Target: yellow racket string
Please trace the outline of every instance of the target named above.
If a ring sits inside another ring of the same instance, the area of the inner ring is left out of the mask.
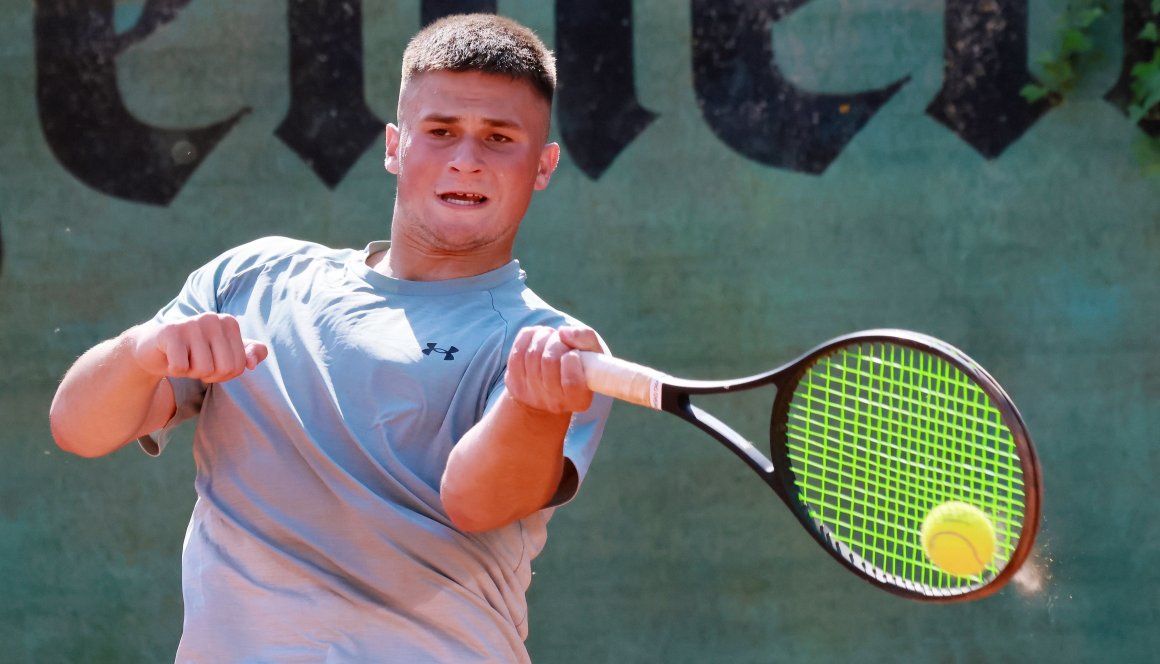
[[[976,586],[1001,572],[1018,545],[1024,517],[1024,479],[1014,441],[990,395],[955,366],[937,355],[890,343],[869,343],[847,347],[818,361],[803,376],[793,394],[787,417],[789,469],[797,482],[798,498],[816,521],[861,558],[886,573],[929,588],[950,590]],[[998,542],[993,560],[978,578],[961,578],[942,572],[927,560],[920,541],[921,521],[933,507],[953,499],[979,507],[992,521]]]

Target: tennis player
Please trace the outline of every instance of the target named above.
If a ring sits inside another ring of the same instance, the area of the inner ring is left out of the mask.
[[[596,332],[545,304],[526,285],[512,246],[534,191],[546,188],[557,165],[560,147],[547,141],[556,68],[551,54],[529,29],[494,15],[467,15],[438,20],[413,38],[404,55],[397,125],[386,126],[386,169],[398,178],[389,242],[372,242],[364,250],[339,250],[284,238],[266,238],[229,250],[190,275],[181,291],[155,318],[87,351],[65,375],[51,407],[52,431],[61,448],[85,456],[105,455],[136,439],[150,455],[162,453],[176,424],[198,415],[194,444],[197,498],[183,547],[184,630],[175,658],[180,662],[524,662],[530,563],[543,547],[552,510],[575,495],[597,446],[611,401],[588,391],[576,350],[603,350]]]

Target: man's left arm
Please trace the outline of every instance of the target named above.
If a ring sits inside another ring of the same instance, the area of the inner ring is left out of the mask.
[[[595,331],[582,327],[528,327],[517,333],[509,356],[504,393],[483,419],[468,431],[452,450],[441,483],[441,496],[445,510],[457,528],[475,533],[507,525],[547,506],[557,492],[565,471],[564,443],[573,413],[586,410],[592,404],[593,394],[586,386],[582,364],[576,350],[603,351]]]

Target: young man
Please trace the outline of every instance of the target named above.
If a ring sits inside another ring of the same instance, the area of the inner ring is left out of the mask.
[[[558,162],[559,146],[547,142],[555,73],[552,56],[534,34],[512,21],[485,14],[438,21],[416,35],[405,52],[397,124],[386,126],[386,166],[398,182],[389,243],[373,242],[364,251],[336,250],[283,238],[267,238],[230,250],[191,275],[180,294],[153,319],[87,351],[67,373],[51,406],[52,430],[62,448],[88,457],[106,454],[137,438],[150,454],[160,453],[176,423],[200,413],[194,444],[198,496],[183,549],[184,628],[178,662],[526,662],[526,591],[552,509],[574,495],[598,443],[610,402],[587,391],[576,349],[601,351],[596,333],[552,309],[526,288],[511,247],[534,190],[545,188]]]

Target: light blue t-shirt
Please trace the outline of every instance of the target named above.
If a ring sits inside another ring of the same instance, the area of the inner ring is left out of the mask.
[[[438,487],[451,448],[502,394],[506,359],[516,331],[531,324],[557,326],[572,321],[532,294],[516,261],[478,277],[415,283],[386,277],[366,267],[365,258],[387,245],[374,242],[364,250],[337,250],[284,238],[266,238],[229,251],[192,274],[178,297],[158,313],[157,320],[171,320],[211,311],[237,316],[244,337],[267,343],[271,354],[260,366],[233,380],[208,386],[194,380],[172,379],[178,412],[164,430],[141,441],[147,452],[160,454],[174,425],[200,412],[193,448],[198,496],[183,548],[184,629],[177,662],[525,662],[527,626],[525,592],[531,580],[530,562],[543,548],[552,506],[503,528],[476,534],[457,531],[442,508]],[[592,460],[611,402],[599,396],[587,412],[575,414],[565,444],[569,478],[552,504],[570,499]]]

